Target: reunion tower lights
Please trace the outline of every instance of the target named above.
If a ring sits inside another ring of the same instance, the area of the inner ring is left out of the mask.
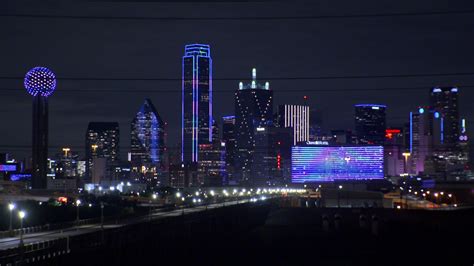
[[[24,81],[24,85],[28,93],[33,96],[33,107],[32,158],[32,189],[45,189],[47,182],[46,178],[47,168],[48,138],[48,98],[54,91],[56,87],[56,79],[54,73],[46,67],[35,67],[26,74]]]

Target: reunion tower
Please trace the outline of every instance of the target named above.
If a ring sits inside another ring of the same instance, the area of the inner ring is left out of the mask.
[[[28,93],[33,96],[33,105],[32,158],[32,179],[31,183],[33,189],[45,189],[47,182],[46,176],[47,172],[48,135],[48,98],[54,91],[56,87],[56,79],[54,73],[46,67],[35,67],[26,74],[24,81],[24,85]]]

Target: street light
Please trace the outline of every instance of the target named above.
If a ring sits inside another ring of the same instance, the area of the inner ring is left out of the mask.
[[[21,210],[23,211],[19,211],[18,216],[19,214],[20,222],[20,245],[22,248],[23,244],[23,220],[26,215],[25,211]]]
[[[76,211],[77,209],[76,216],[76,222],[78,226],[79,224],[79,207],[81,203],[81,201],[82,200],[78,199],[76,201],[76,208],[77,206]]]
[[[15,208],[16,207],[14,203],[9,203],[8,206],[8,208],[10,212],[10,219],[9,230],[11,234],[12,231],[12,215],[13,211]]]

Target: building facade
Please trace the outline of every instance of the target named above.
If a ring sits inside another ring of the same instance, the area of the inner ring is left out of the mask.
[[[91,177],[91,171],[93,164],[93,160],[96,158],[105,158],[107,165],[112,167],[118,163],[119,159],[119,143],[120,135],[119,124],[116,122],[90,122],[87,129],[86,136],[85,144],[86,158],[86,175],[89,180]]]
[[[385,139],[386,119],[386,115],[385,113],[386,109],[386,105],[368,104],[359,104],[355,106],[355,128],[358,144],[383,145]]]
[[[164,170],[165,166],[165,124],[159,115],[156,109],[150,99],[146,99],[134,118],[131,123],[131,149],[130,154],[131,174],[132,178],[137,179],[144,180],[149,183],[158,179],[158,174]]]
[[[236,146],[236,139],[235,120],[235,116],[225,116],[221,118],[223,123],[222,132],[222,141],[225,147],[225,155],[226,171],[224,179],[224,184],[237,184],[234,178],[235,168]]]
[[[256,148],[255,137],[255,132],[257,132],[257,128],[263,128],[273,125],[273,92],[270,90],[268,81],[263,85],[257,83],[256,72],[255,67],[252,71],[252,80],[250,84],[244,86],[242,82],[239,83],[239,87],[235,94],[235,117],[236,139],[236,154],[235,163],[237,171],[236,176],[238,181],[243,184],[252,183],[252,172],[254,159],[253,156]]]

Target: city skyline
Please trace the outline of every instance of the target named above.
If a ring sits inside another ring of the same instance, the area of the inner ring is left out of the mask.
[[[342,38],[331,35],[348,19],[337,19],[329,29],[323,29],[318,26],[328,21],[313,20],[309,26],[300,27],[301,31],[282,36],[302,38],[308,35],[310,27],[316,27],[322,34],[309,43],[319,40],[318,49],[310,49],[306,43],[300,43],[300,49],[293,51],[293,57],[283,55],[282,62],[268,63],[269,58],[277,54],[282,45],[272,42],[274,35],[262,38],[253,46],[238,43],[226,42],[222,29],[215,36],[201,31],[193,33],[194,25],[187,36],[175,36],[160,44],[168,53],[146,47],[142,53],[135,54],[140,45],[130,46],[119,58],[114,48],[100,57],[105,64],[98,66],[89,65],[99,50],[78,49],[81,58],[75,55],[63,56],[68,51],[60,47],[47,57],[29,52],[18,54],[19,49],[10,54],[4,53],[4,63],[0,68],[1,77],[21,77],[31,66],[44,65],[57,73],[59,89],[50,103],[50,155],[64,146],[70,146],[83,155],[82,133],[90,121],[118,121],[122,132],[120,157],[124,160],[130,142],[128,134],[130,119],[135,107],[146,98],[151,98],[168,124],[169,142],[171,147],[179,146],[180,117],[180,59],[184,44],[197,42],[208,43],[213,50],[215,100],[214,117],[233,114],[233,93],[240,80],[247,76],[249,67],[261,69],[260,76],[270,81],[275,95],[275,106],[287,103],[302,104],[304,94],[311,109],[318,109],[329,116],[324,122],[326,131],[334,128],[352,129],[353,105],[362,102],[373,102],[387,105],[387,126],[402,126],[408,119],[410,112],[420,105],[428,105],[429,101],[425,91],[439,85],[460,86],[460,116],[466,118],[468,135],[472,135],[473,114],[469,109],[469,99],[473,97],[471,86],[473,75],[433,76],[416,76],[420,74],[453,73],[467,72],[471,67],[474,57],[469,48],[473,42],[471,35],[466,35],[462,42],[448,42],[451,33],[445,31],[437,32],[436,38],[441,39],[425,51],[419,49],[423,42],[417,38],[405,46],[400,37],[413,37],[404,24],[399,24],[380,17],[381,24],[394,29],[393,35],[383,34],[381,40],[360,36],[364,44],[380,44],[384,48],[368,51],[361,46],[349,48],[337,42]],[[19,79],[2,79],[2,88],[6,89],[0,112],[2,119],[10,123],[9,129],[0,133],[3,139],[11,140],[0,144],[16,156],[21,157],[28,155],[28,150],[21,146],[31,142],[28,134],[31,125],[25,122],[30,116],[30,98],[26,97]],[[471,23],[465,15],[455,15],[452,21],[437,22],[437,16],[422,16],[411,19],[424,22],[420,26],[420,34],[427,38],[435,38],[428,29],[456,22],[467,26]],[[390,78],[289,80],[284,77],[335,77],[358,76],[405,75],[415,74],[416,77]],[[262,33],[267,26],[266,22],[245,22],[244,30],[238,34],[248,37]],[[337,68],[322,51],[329,51],[328,55],[335,55],[346,48],[345,57],[340,58],[341,68]],[[171,78],[171,81],[116,81],[117,77],[130,78]],[[379,33],[380,28],[370,24],[371,19],[358,19],[366,31]],[[86,20],[84,27],[89,28],[91,34],[100,40],[93,27],[104,22]],[[1,18],[7,22],[12,22],[29,32],[26,21],[14,18]],[[2,43],[0,47],[8,48],[13,43],[22,43],[22,35],[13,34],[10,42]],[[398,55],[416,51],[421,51],[420,56],[404,57],[401,62]],[[369,59],[360,71],[359,60],[365,53]],[[56,42],[75,46],[70,39],[60,38]],[[110,26],[110,35],[118,37],[118,28]],[[260,50],[271,42],[276,46],[263,53]],[[12,121],[7,114],[11,111],[17,113],[18,119]],[[105,110],[98,111],[93,108],[99,103],[103,105]],[[54,27],[55,32],[63,32],[63,25]],[[9,4],[6,8],[15,12],[15,4]],[[354,13],[360,12],[349,5],[347,10]],[[74,26],[78,22],[66,20],[66,24]],[[141,68],[141,64],[154,66],[158,68]],[[383,11],[383,7],[375,6],[374,12]],[[288,27],[301,26],[295,20]],[[352,24],[350,30],[357,32],[358,26]],[[71,107],[78,102],[82,103],[77,110]],[[156,23],[152,22],[145,31],[151,30]],[[436,2],[433,7],[442,7],[444,3]],[[383,60],[374,61],[370,58],[381,56]],[[113,80],[94,81],[94,77]],[[383,38],[392,40],[392,44],[381,41]],[[74,123],[69,122],[71,114],[76,119]],[[243,9],[250,3],[235,6]],[[43,51],[54,51],[49,47],[43,47]],[[313,70],[308,69],[314,64],[319,67]],[[40,20],[49,25],[54,21]],[[393,55],[387,54],[387,49],[392,49]],[[98,11],[105,12],[99,7],[92,5]],[[129,61],[126,65],[116,60]],[[459,36],[464,36],[463,31],[458,31]],[[343,92],[347,97],[338,97]],[[39,7],[32,6],[30,12]],[[207,21],[199,23],[210,25]],[[69,58],[65,62],[60,58]]]

